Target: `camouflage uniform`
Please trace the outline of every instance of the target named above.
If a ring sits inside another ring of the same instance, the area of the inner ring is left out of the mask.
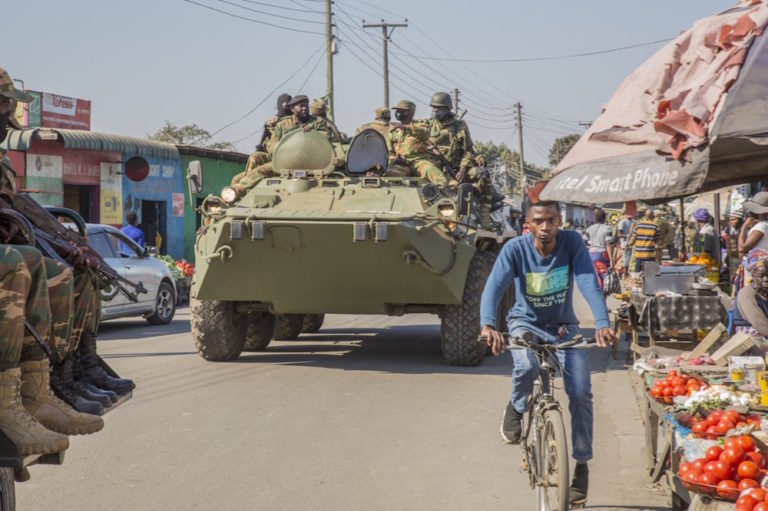
[[[310,115],[306,122],[302,123],[295,114],[290,116],[280,119],[273,130],[271,138],[267,143],[267,150],[270,156],[270,160],[275,148],[281,139],[289,133],[297,129],[303,129],[307,131],[313,130],[325,132],[332,143],[335,135],[325,119]],[[244,191],[254,187],[259,181],[265,177],[269,177],[274,175],[273,167],[270,161],[250,170],[244,177],[242,177],[237,184],[240,190]]]
[[[234,185],[239,183],[241,179],[251,171],[262,165],[271,161],[271,154],[265,151],[258,149],[264,147],[260,144],[255,152],[252,152],[249,156],[247,161],[245,170],[233,177],[231,184]],[[264,124],[264,132],[266,140],[270,138],[275,127],[281,118],[277,116],[271,116]]]
[[[443,155],[454,171],[458,172],[460,168],[465,167],[469,168],[475,166],[473,144],[468,128],[465,122],[456,118],[452,113],[447,120],[441,121],[434,119],[429,119],[429,144],[435,146]]]
[[[376,113],[375,120],[361,126],[357,129],[356,134],[366,129],[372,129],[380,133],[387,141],[389,134],[391,117],[389,109],[382,107],[376,109]]]
[[[414,122],[407,125],[396,124],[391,127],[387,137],[387,141],[390,157],[390,165],[395,163],[398,156],[404,158],[408,167],[417,172],[420,177],[440,186],[448,184],[446,176],[433,162],[427,150],[427,146],[429,135],[428,126],[422,123]]]

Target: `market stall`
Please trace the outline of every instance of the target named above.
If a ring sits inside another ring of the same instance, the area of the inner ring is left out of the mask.
[[[718,335],[718,342],[709,342],[711,355],[698,356],[694,353],[655,347],[646,349],[635,363],[635,386],[639,393],[646,435],[646,450],[649,474],[653,482],[665,480],[671,489],[671,508],[707,511],[750,509],[760,511],[768,510],[766,479],[767,474],[768,436],[764,432],[768,426],[768,380],[764,357],[745,357],[740,354],[754,345],[754,339],[740,334],[731,338]]]
[[[184,304],[189,302],[189,295],[192,277],[194,273],[194,264],[188,262],[184,259],[176,260],[170,256],[166,255],[155,256],[168,266],[174,276],[177,294],[176,299],[177,305]]]

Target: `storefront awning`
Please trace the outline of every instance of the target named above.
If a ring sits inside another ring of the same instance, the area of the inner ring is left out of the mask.
[[[66,148],[99,151],[119,152],[128,155],[138,155],[173,160],[180,159],[179,151],[174,145],[142,138],[89,131],[54,128],[33,128],[21,130],[9,130],[5,141],[0,145],[0,149],[7,150],[27,151],[31,144],[32,140],[46,140],[63,142]]]

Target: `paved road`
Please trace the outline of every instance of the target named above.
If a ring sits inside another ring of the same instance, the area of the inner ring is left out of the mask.
[[[441,363],[438,325],[434,316],[416,315],[402,318],[330,316],[319,334],[302,336],[297,341],[275,342],[266,353],[244,354],[232,363],[207,363],[195,354],[189,332],[188,311],[182,308],[171,325],[156,328],[139,319],[111,321],[101,327],[99,349],[109,363],[122,374],[136,379],[138,387],[132,400],[105,416],[106,428],[98,434],[73,438],[63,467],[33,466],[31,481],[16,486],[20,510],[286,510],[486,510],[533,509],[533,494],[520,470],[519,447],[503,445],[497,432],[509,389],[509,359],[488,357],[480,367],[454,368]],[[666,509],[667,497],[645,488],[642,427],[626,368],[603,351],[591,350],[596,411],[596,456],[593,462],[589,509]]]

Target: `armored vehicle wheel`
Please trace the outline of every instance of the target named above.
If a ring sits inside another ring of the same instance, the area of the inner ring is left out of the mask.
[[[273,336],[273,339],[278,340],[293,340],[297,338],[302,331],[303,319],[304,315],[300,314],[278,314],[276,318]]]
[[[486,344],[477,341],[480,331],[480,302],[483,289],[488,276],[495,261],[496,253],[489,251],[477,251],[470,264],[467,275],[461,304],[455,305],[446,305],[441,318],[441,346],[444,359],[451,365],[465,366],[476,365],[481,362],[486,352]]]
[[[301,333],[314,333],[320,330],[323,324],[324,320],[324,314],[306,314],[304,316]]]
[[[247,315],[247,322],[245,338],[244,351],[259,351],[264,349],[268,346],[272,339],[275,325],[275,316],[267,312],[255,312]]]
[[[235,302],[215,300],[202,300],[192,299],[190,303],[191,319],[191,329],[195,344],[196,350],[200,356],[209,361],[223,361],[234,360],[239,356],[243,349],[246,337],[246,324],[243,317],[238,316],[235,310]]]
[[[8,467],[2,467],[0,470],[0,510],[5,511],[15,511],[15,481],[13,468]]]

